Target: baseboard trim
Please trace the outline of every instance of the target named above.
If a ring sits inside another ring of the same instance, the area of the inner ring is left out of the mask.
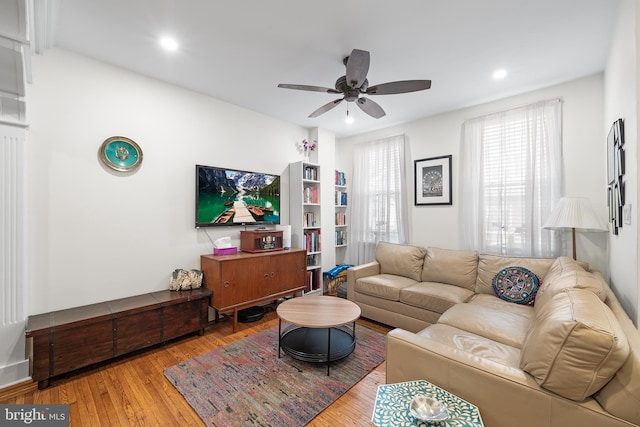
[[[10,385],[4,388],[0,388],[0,402],[6,402],[9,400],[21,395],[34,392],[38,390],[38,384],[29,378],[21,382]]]
[[[0,402],[6,389],[12,389],[14,385],[22,384],[25,382],[32,382],[29,373],[29,359],[25,359],[14,363],[0,367]]]

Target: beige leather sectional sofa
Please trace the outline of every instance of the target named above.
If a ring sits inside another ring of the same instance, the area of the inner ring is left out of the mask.
[[[600,274],[569,258],[546,259],[504,257],[473,252],[380,243],[377,248],[375,262],[348,269],[347,297],[362,308],[362,316],[396,327],[387,336],[386,383],[425,379],[478,406],[485,425],[492,427],[640,426],[640,335]],[[516,304],[496,297],[492,283],[495,274],[510,266],[525,267],[541,279],[533,305]]]

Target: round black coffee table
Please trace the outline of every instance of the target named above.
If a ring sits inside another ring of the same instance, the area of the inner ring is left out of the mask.
[[[329,296],[311,296],[290,299],[280,304],[276,310],[279,318],[278,358],[281,354],[281,349],[288,355],[296,359],[309,362],[327,363],[327,376],[330,372],[330,363],[348,356],[355,348],[356,343],[355,328],[355,320],[360,317],[361,309],[354,303],[345,299]],[[283,329],[283,321],[290,324]]]

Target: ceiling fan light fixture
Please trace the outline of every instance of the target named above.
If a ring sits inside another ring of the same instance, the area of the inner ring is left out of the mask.
[[[355,121],[354,120],[353,116],[351,116],[350,117],[348,107],[347,109],[347,113],[345,119],[345,123],[350,124],[351,124]]]
[[[495,71],[494,72],[492,76],[494,80],[500,80],[506,77],[507,73],[507,70],[503,69],[499,69]]]
[[[165,50],[170,51],[172,52],[177,50],[178,49],[178,45],[177,41],[173,38],[168,36],[164,36],[160,38],[159,43],[161,47]]]
[[[342,98],[337,99],[326,104],[317,109],[308,116],[311,118],[315,118],[337,106],[341,101],[355,102],[362,111],[372,117],[378,119],[386,115],[383,109],[375,102],[360,95],[384,95],[414,92],[429,89],[431,85],[431,80],[409,80],[388,82],[369,87],[367,76],[370,63],[370,52],[361,50],[353,49],[350,56],[346,57],[343,62],[346,66],[346,74],[336,79],[335,89],[317,86],[293,84],[278,84],[278,87],[291,89],[338,94],[343,94]],[[349,115],[347,110],[346,122],[353,120]]]

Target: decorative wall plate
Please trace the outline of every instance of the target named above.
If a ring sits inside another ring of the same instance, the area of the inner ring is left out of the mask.
[[[118,171],[130,171],[139,167],[143,159],[143,153],[138,144],[129,138],[118,136],[108,138],[104,141],[100,149],[100,156],[103,162],[109,167]]]

